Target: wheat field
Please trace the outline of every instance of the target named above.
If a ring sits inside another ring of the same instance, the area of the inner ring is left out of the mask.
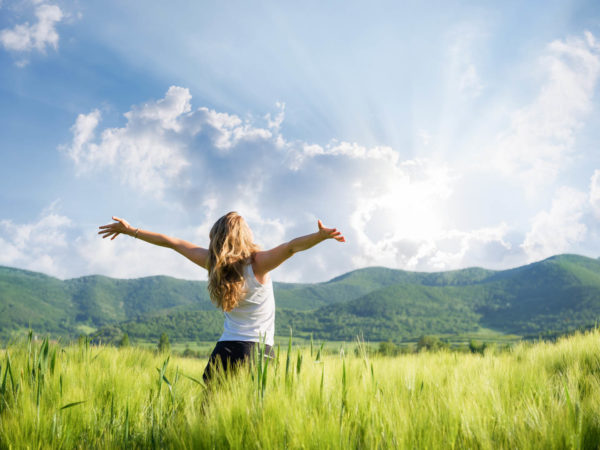
[[[527,449],[600,448],[600,329],[560,339],[555,343],[518,344],[508,351],[487,350],[483,355],[447,351],[402,355],[395,357],[372,356],[358,343],[358,351],[326,356],[311,347],[290,345],[280,350],[277,359],[263,362],[259,355],[256,363],[235,375],[204,387],[200,379],[207,360],[175,357],[135,347],[121,349],[87,344],[61,346],[57,343],[25,341],[8,345],[0,354],[0,448],[8,448],[338,448],[438,448]]]

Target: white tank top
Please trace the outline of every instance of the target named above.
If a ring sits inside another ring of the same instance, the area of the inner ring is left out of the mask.
[[[229,312],[225,312],[224,331],[219,341],[241,341],[262,342],[273,347],[274,338],[275,304],[271,277],[263,284],[259,283],[254,274],[251,263],[244,267],[245,294],[236,307]]]

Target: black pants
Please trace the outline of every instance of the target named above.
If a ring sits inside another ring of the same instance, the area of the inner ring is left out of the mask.
[[[203,375],[203,379],[205,383],[209,382],[214,376],[216,370],[222,370],[225,372],[230,372],[246,362],[252,363],[254,359],[254,352],[257,352],[259,343],[247,341],[218,341],[211,355]],[[265,357],[274,358],[273,348],[269,345],[265,345]]]

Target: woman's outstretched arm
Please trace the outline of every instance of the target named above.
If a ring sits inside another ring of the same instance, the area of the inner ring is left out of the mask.
[[[257,277],[261,277],[278,266],[294,254],[301,251],[306,250],[327,239],[334,239],[340,242],[345,242],[345,239],[340,231],[335,228],[327,228],[323,226],[322,222],[318,219],[318,231],[314,233],[294,239],[270,250],[257,252],[255,255],[253,268]]]
[[[97,232],[104,238],[110,237],[112,241],[120,234],[125,234],[155,245],[173,249],[201,267],[207,268],[208,254],[208,250],[186,241],[176,238],[153,232],[132,227],[126,220],[114,216],[111,218],[117,222],[98,227],[101,231]]]

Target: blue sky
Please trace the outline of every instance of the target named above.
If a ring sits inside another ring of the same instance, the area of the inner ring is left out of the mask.
[[[600,5],[597,1],[515,2],[140,2],[0,1],[0,263],[66,278],[95,273],[124,278],[161,274],[201,280],[205,273],[177,254],[124,237],[108,243],[96,235],[97,227],[118,214],[137,226],[204,244],[213,221],[231,209],[245,215],[259,244],[266,248],[314,230],[317,218],[345,232],[347,244],[329,242],[295,257],[276,271],[275,278],[284,281],[322,281],[358,267],[380,265],[410,270],[445,270],[474,266],[503,269],[568,252],[600,257],[600,110],[598,80],[600,73]]]

